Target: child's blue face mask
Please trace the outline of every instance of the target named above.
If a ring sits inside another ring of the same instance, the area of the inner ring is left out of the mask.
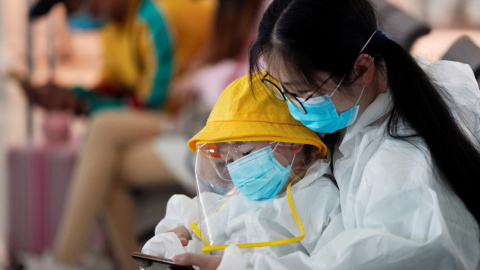
[[[343,77],[331,95],[325,95],[309,99],[306,101],[302,98],[297,98],[302,104],[306,111],[306,115],[301,111],[288,99],[286,99],[290,114],[297,120],[303,123],[307,127],[315,132],[328,133],[332,133],[351,125],[355,120],[357,116],[359,108],[358,103],[363,93],[363,89],[357,101],[353,107],[346,111],[338,114],[334,104],[331,99],[331,96],[336,92],[343,80]]]
[[[271,146],[267,146],[251,154],[241,158],[232,163],[227,165],[228,171],[234,184],[244,196],[251,200],[260,200],[272,198],[278,194],[285,185],[289,177],[291,165],[285,167],[277,161],[273,154],[273,150]]]

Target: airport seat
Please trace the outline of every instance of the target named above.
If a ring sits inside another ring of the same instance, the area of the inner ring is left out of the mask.
[[[410,50],[415,41],[419,38],[430,33],[431,29],[429,25],[424,22],[413,17],[406,13],[406,12],[384,0],[372,0],[378,12],[379,16],[378,20],[380,29],[390,35],[393,39],[407,50]]]
[[[468,64],[471,66],[475,76],[480,83],[480,47],[473,42],[467,35],[463,35],[454,42],[447,51],[442,57],[442,60],[447,60],[456,61]]]

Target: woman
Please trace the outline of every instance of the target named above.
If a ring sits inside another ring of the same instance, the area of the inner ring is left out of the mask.
[[[314,0],[277,0],[272,3],[262,18],[257,38],[251,49],[251,71],[263,68],[257,64],[263,56],[269,75],[263,78],[265,84],[279,99],[286,100],[291,115],[311,129],[324,134],[333,144],[333,171],[340,190],[341,206],[345,231],[309,258],[298,261],[299,268],[324,269],[477,269],[480,253],[478,221],[480,217],[476,192],[471,187],[480,176],[478,135],[480,130],[480,95],[471,69],[459,63],[441,62],[430,64],[411,55],[378,29],[374,10],[367,0],[318,1]],[[207,256],[184,254],[174,258],[176,262],[198,265],[203,269],[212,269],[216,267]],[[243,259],[245,268],[261,261],[282,269],[283,258],[274,259],[254,253]]]

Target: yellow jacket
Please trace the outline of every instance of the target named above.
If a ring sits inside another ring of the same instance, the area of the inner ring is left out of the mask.
[[[183,71],[187,63],[204,45],[210,34],[211,25],[216,6],[216,0],[133,0],[127,20],[122,23],[109,22],[102,30],[102,42],[104,50],[104,66],[102,72],[102,83],[93,92],[80,94],[87,97],[90,102],[91,111],[107,108],[124,106],[131,102],[126,100],[125,96],[132,97],[139,106],[155,110],[163,107],[169,85],[173,78]]]

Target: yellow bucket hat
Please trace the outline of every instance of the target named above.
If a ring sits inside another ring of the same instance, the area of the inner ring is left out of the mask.
[[[290,143],[297,143],[313,145],[317,147],[323,158],[326,154],[327,148],[318,135],[291,116],[286,102],[278,99],[267,89],[261,81],[261,79],[266,72],[252,74],[252,85],[250,85],[250,79],[249,75],[244,76],[231,83],[222,93],[218,99],[208,119],[205,127],[192,138],[188,142],[188,146],[192,152],[196,153],[196,146],[200,144],[239,141],[276,141]]]

